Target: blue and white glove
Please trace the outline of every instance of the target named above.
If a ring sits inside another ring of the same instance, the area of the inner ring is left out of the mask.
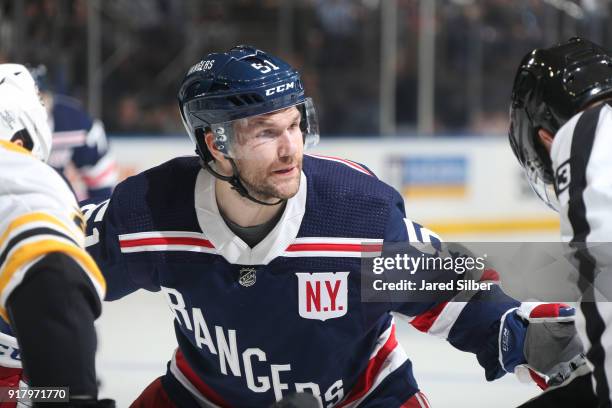
[[[515,373],[521,382],[534,382],[543,389],[561,384],[570,378],[583,374],[589,371],[583,352],[583,347],[574,327],[575,312],[574,308],[561,303],[547,303],[525,302],[520,307],[511,309],[502,317],[499,336],[499,355],[501,367],[507,372]]]

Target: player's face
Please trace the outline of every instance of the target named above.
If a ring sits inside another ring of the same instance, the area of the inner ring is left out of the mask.
[[[287,199],[293,197],[299,189],[303,155],[303,137],[300,127],[301,113],[295,106],[276,112],[240,120],[235,129],[238,141],[236,148],[239,152],[235,161],[243,183],[250,193],[262,200],[279,199]]]

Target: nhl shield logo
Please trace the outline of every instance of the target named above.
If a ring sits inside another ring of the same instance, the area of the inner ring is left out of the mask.
[[[299,315],[304,318],[324,321],[328,319],[342,317],[347,313],[348,305],[348,287],[347,278],[350,272],[327,272],[323,273],[296,273],[298,280],[298,289]]]
[[[239,282],[241,285],[245,287],[249,287],[255,284],[256,280],[256,269],[254,268],[241,268],[239,272]]]

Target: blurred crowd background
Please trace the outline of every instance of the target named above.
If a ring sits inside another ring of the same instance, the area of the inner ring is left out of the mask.
[[[247,43],[285,58],[300,70],[308,93],[316,100],[323,135],[378,136],[384,134],[407,136],[420,134],[453,135],[468,134],[503,135],[507,128],[508,102],[515,68],[521,56],[534,47],[546,46],[578,34],[609,47],[612,41],[608,20],[611,4],[608,0],[182,0],[0,0],[0,61],[47,65],[51,84],[56,92],[72,95],[82,100],[93,114],[103,120],[109,133],[177,134],[183,131],[176,105],[176,90],[186,70],[209,52],[226,50],[236,44]]]

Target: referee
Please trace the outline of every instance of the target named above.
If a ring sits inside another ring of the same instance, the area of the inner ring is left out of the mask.
[[[610,243],[612,236],[612,55],[596,44],[580,38],[572,38],[568,42],[545,49],[535,49],[524,57],[519,66],[513,86],[509,140],[514,153],[522,166],[534,190],[545,202],[559,213],[562,238],[573,250],[573,262],[579,274],[577,283],[582,295],[577,317],[576,326],[584,345],[587,358],[593,367],[592,376],[585,375],[574,380],[566,387],[548,392],[524,405],[525,407],[572,406],[610,408],[612,384],[612,285],[612,252]]]

